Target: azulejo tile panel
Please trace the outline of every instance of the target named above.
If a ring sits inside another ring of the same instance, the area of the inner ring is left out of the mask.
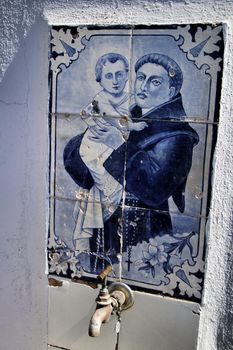
[[[218,111],[223,53],[223,25],[197,24],[149,27],[52,27],[50,35],[50,155],[50,213],[48,250],[50,273],[73,278],[93,279],[109,263],[113,268],[112,278],[121,279],[138,289],[197,301],[201,299],[203,279],[205,229],[208,216],[212,154],[217,132]]]

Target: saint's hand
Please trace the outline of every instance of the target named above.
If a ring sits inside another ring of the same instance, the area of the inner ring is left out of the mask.
[[[88,138],[97,143],[103,143],[109,147],[113,149],[116,149],[122,145],[125,141],[124,136],[123,138],[122,132],[115,127],[109,124],[105,124],[96,118],[95,119],[96,125],[90,128],[89,128],[93,136],[88,136],[90,137]]]

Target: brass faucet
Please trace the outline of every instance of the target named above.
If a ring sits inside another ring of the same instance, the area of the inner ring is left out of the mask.
[[[102,283],[102,287],[96,300],[97,305],[96,310],[92,317],[90,321],[89,330],[89,336],[94,337],[96,337],[100,335],[100,330],[102,323],[104,323],[108,322],[113,311],[112,301],[109,293],[107,287],[107,275],[112,271],[112,267],[113,266],[109,265],[97,276],[98,281]]]
[[[128,286],[123,283],[119,282],[113,283],[107,289],[107,275],[112,271],[112,267],[113,266],[109,265],[99,274],[97,278],[102,284],[98,297],[96,299],[97,306],[95,311],[90,321],[89,330],[89,336],[96,337],[100,335],[100,330],[102,323],[108,322],[113,312],[118,310],[120,306],[123,310],[132,306],[134,302],[133,294],[131,290]]]

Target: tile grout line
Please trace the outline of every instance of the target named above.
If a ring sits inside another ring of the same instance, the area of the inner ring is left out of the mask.
[[[184,123],[203,124],[217,125],[220,123],[218,122],[212,121],[205,119],[198,119],[201,118],[205,118],[205,116],[189,116],[183,120],[171,119],[165,117],[153,121],[164,122],[168,122],[175,123],[179,122],[180,123]],[[50,113],[48,114],[52,116],[63,117],[63,116],[68,119],[68,118],[73,117],[73,118],[77,117],[81,117],[81,114],[79,113],[69,113],[64,112],[62,113]],[[123,118],[122,117],[113,115],[109,115],[109,117],[119,119]],[[140,121],[143,120],[147,121],[152,119],[149,118],[143,117],[142,118],[141,116]],[[95,118],[102,118],[102,116],[100,115],[95,115]],[[105,116],[105,119],[107,119],[107,116]]]
[[[124,169],[123,174],[124,172],[123,186],[122,205],[121,218],[120,235],[118,231],[118,234],[120,238],[120,249],[119,274],[119,279],[121,282],[122,278],[122,272],[123,268],[122,266],[123,246],[123,238],[124,218],[125,203],[126,195],[126,190],[125,192],[126,186],[126,177],[127,157],[127,140],[125,141],[126,145],[124,161]],[[132,52],[132,35],[133,27],[131,27],[130,30],[130,38],[129,49],[130,53],[129,60],[129,95],[130,95],[129,99],[131,102],[131,80]]]
[[[136,206],[132,206],[124,204],[124,209],[127,208],[127,209],[131,208],[132,209],[143,210],[147,211],[148,210],[161,213],[171,213],[172,215],[189,217],[192,218],[206,218],[209,216],[203,215],[192,215],[188,213],[181,213],[169,210],[169,212],[167,211],[157,209],[140,207]],[[57,196],[51,196],[48,198],[51,198],[63,201],[69,201],[73,202],[80,201],[81,199],[67,197]],[[102,202],[98,201],[97,201],[81,200],[86,202],[89,203],[96,203],[100,204]],[[122,207],[123,209],[123,206]]]

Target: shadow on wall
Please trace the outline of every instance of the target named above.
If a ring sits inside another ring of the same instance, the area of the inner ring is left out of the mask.
[[[22,41],[27,37],[30,31],[36,20],[40,18],[43,19],[43,5],[44,1],[31,0],[23,2],[19,1],[6,2],[0,6],[3,13],[6,15],[1,17],[0,30],[0,41],[4,49],[0,51],[0,82],[1,82],[8,68],[9,68],[17,53],[20,49],[22,45]]]
[[[228,271],[227,271],[225,291],[226,295],[225,301],[225,305],[222,306],[222,311],[219,320],[217,330],[217,349],[233,349],[233,334],[232,330],[233,320],[233,301],[232,297],[233,277],[233,269],[231,268],[233,259],[233,251],[229,251],[226,266],[228,266]],[[231,239],[231,244],[228,246],[232,246],[233,242],[233,236]],[[231,231],[233,233],[233,226]]]

